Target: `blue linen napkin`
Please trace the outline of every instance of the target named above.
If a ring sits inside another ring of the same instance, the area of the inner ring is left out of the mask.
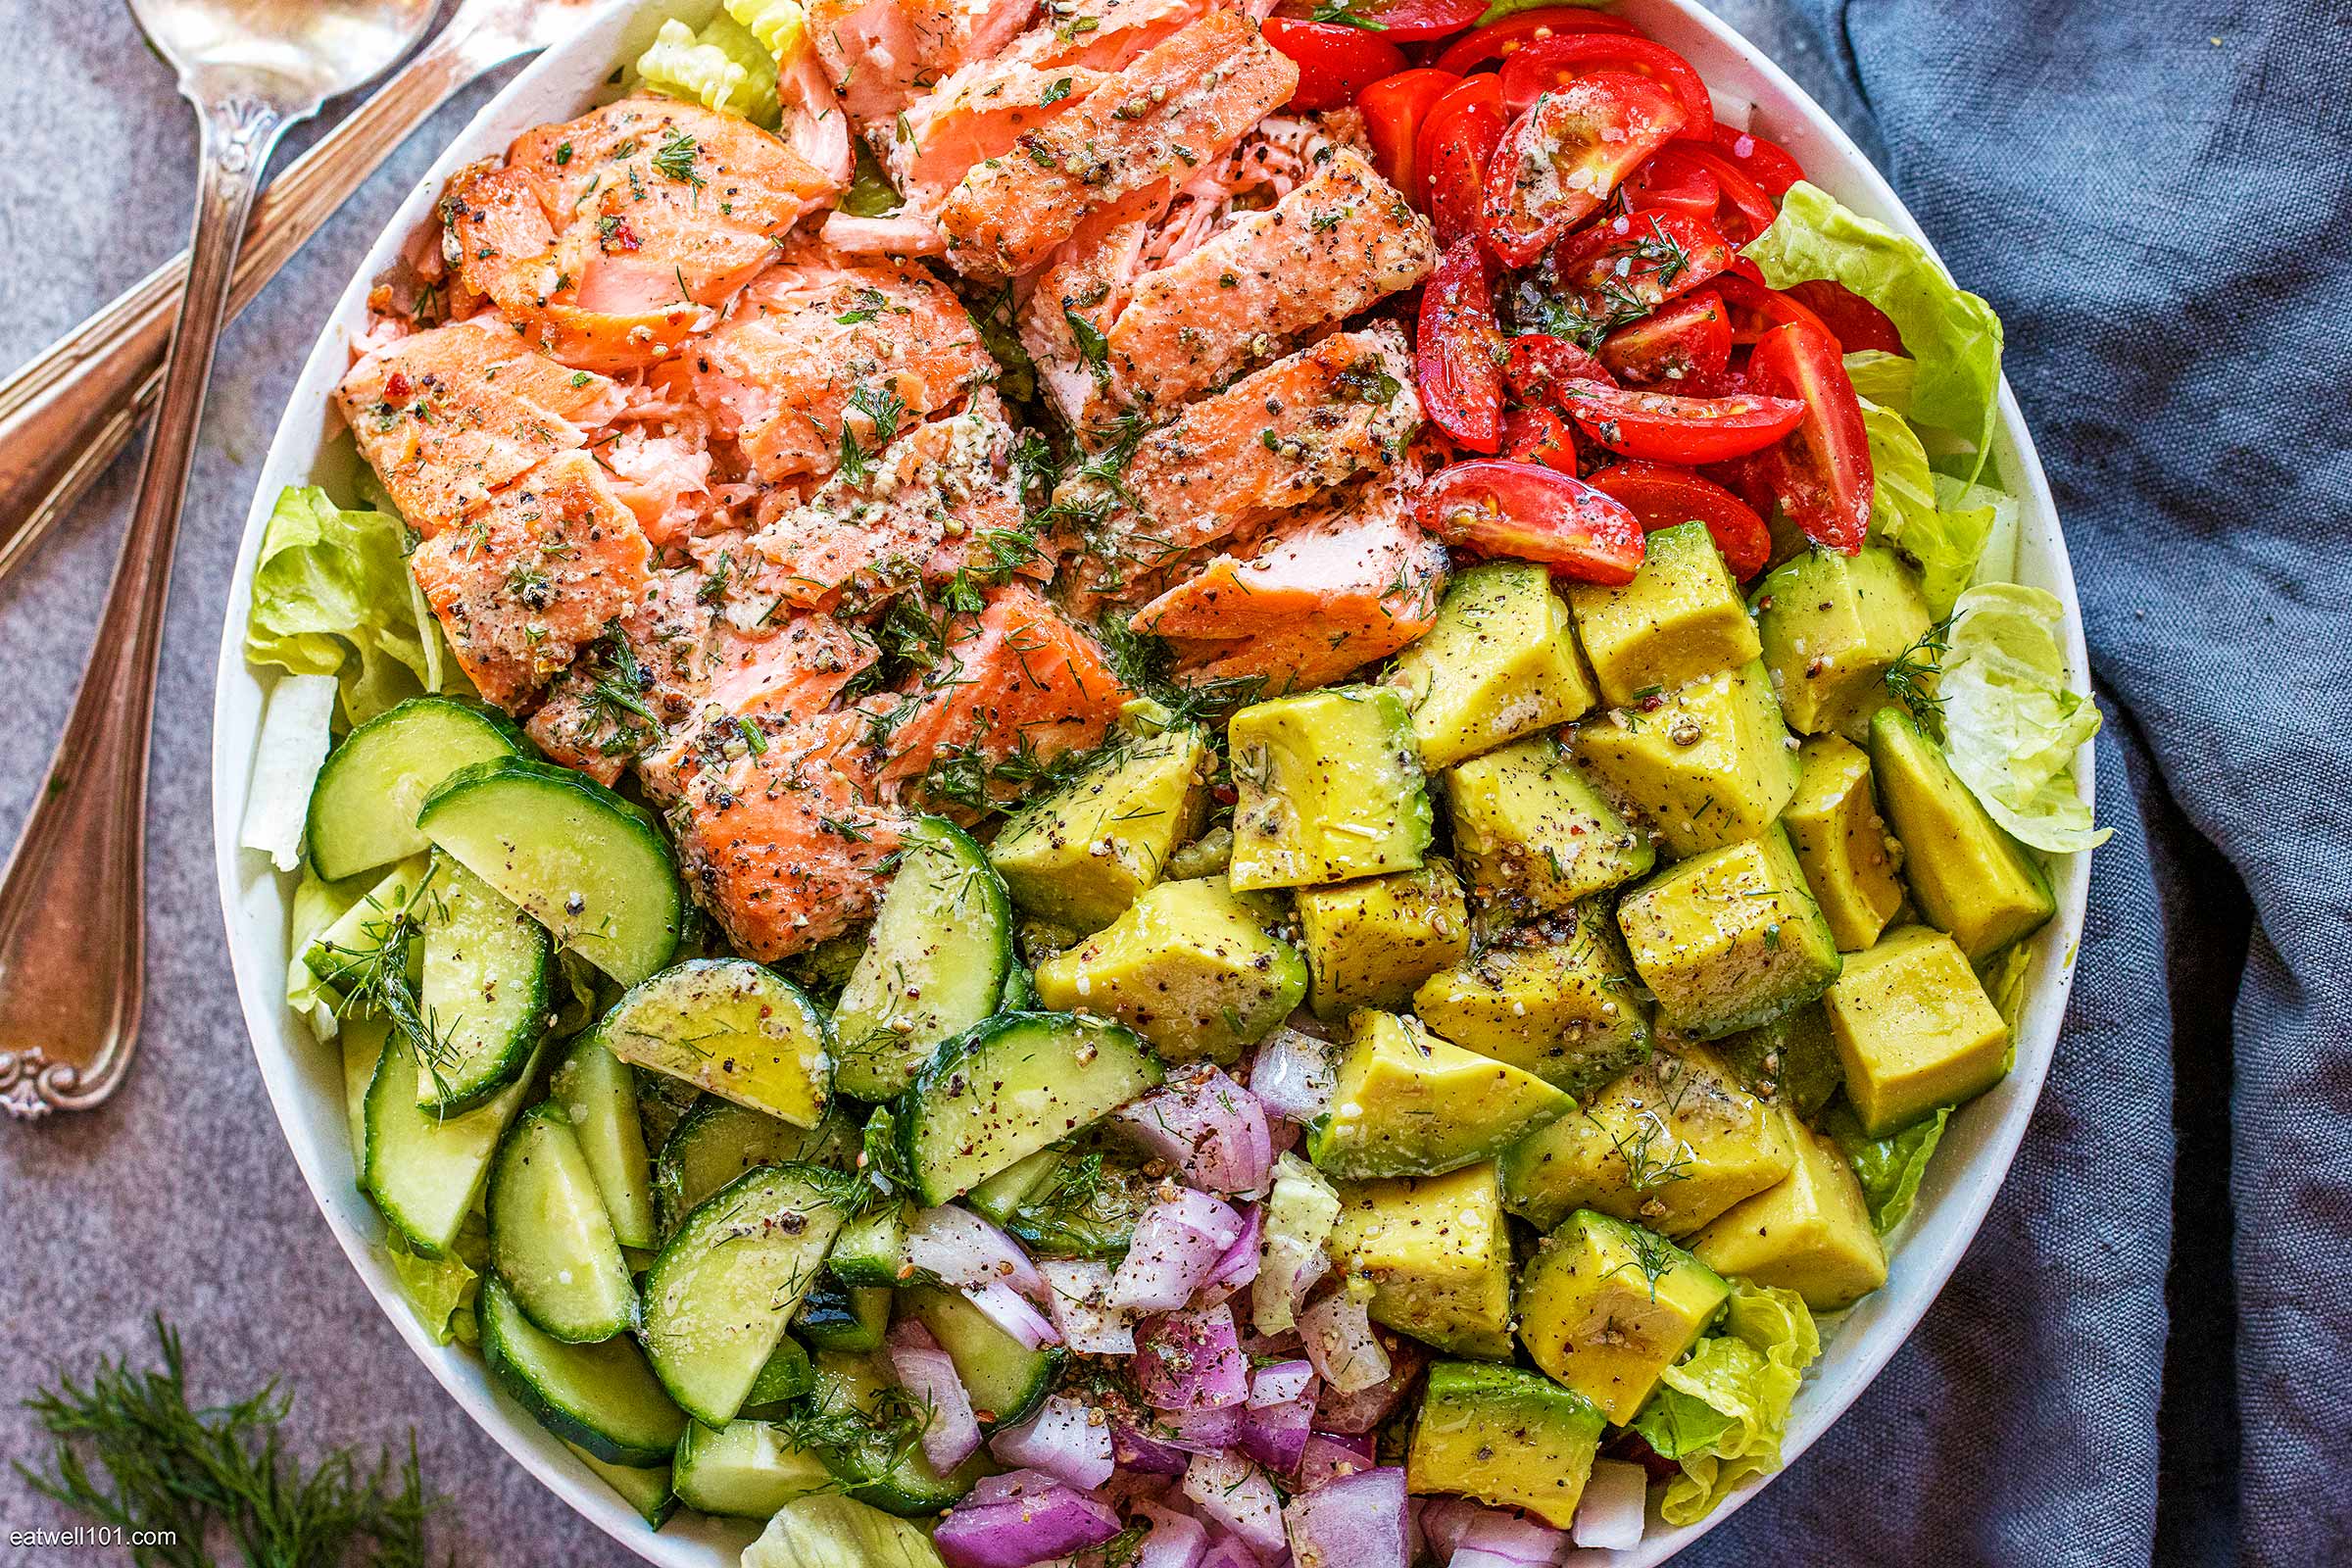
[[[2304,1568],[2352,1563],[2350,1254],[2352,1248],[2352,254],[2343,242],[2352,143],[2352,15],[2340,0],[2100,4],[2093,0],[1795,0],[1865,107],[1893,183],[1963,283],[1991,301],[2008,325],[2007,370],[2041,449],[2073,552],[2107,729],[2099,744],[2099,815],[2117,834],[2096,856],[2083,954],[2054,1071],[2007,1187],[1943,1298],[1873,1389],[1793,1472],[1684,1559],[1695,1567],[1769,1562],[2098,1567],[2152,1561]]]

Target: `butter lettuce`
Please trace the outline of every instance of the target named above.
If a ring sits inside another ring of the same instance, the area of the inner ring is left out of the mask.
[[[1874,350],[1846,353],[1843,362],[1849,380],[1861,398],[1888,409],[1899,415],[1908,416],[1916,377],[1917,362],[1905,356]]]
[[[1891,1231],[1910,1211],[1933,1155],[1949,1121],[1950,1107],[1939,1108],[1927,1118],[1881,1139],[1868,1138],[1849,1105],[1841,1100],[1825,1114],[1821,1127],[1838,1146],[1855,1172],[1876,1231],[1883,1235]]]
[[[1933,471],[1920,435],[1893,410],[1860,399],[1875,482],[1870,529],[1873,540],[1900,550],[1920,567],[1922,593],[1933,614],[1939,618],[1950,613],[1960,593],[1983,574],[1984,563],[2005,510],[2014,556],[2016,503],[1985,486],[1968,485]]]
[[[472,1347],[479,1342],[475,1311],[480,1272],[488,1257],[488,1235],[481,1208],[470,1211],[448,1256],[436,1259],[416,1253],[396,1231],[388,1229],[380,1246],[408,1302],[436,1344],[447,1345],[454,1339]]]
[[[1984,299],[1960,289],[1922,246],[1847,209],[1810,182],[1799,181],[1786,193],[1779,218],[1745,250],[1775,289],[1809,279],[1836,280],[1879,307],[1892,319],[1915,366],[1907,414],[1913,420],[1947,432],[1973,446],[1973,456],[1963,474],[1973,482],[1990,450],[2004,333],[1997,316]]]
[[[437,630],[423,617],[407,568],[403,523],[387,512],[340,509],[316,487],[290,487],[281,494],[265,532],[256,568],[246,637],[247,660],[295,674],[337,676],[344,718],[360,723],[419,691],[438,690]]]
[[[764,1533],[741,1553],[742,1568],[942,1568],[942,1558],[921,1527],[844,1495],[821,1494],[792,1500],[771,1518]]]
[[[2082,799],[2071,768],[2075,753],[2101,728],[2096,703],[2070,691],[2056,634],[2063,612],[2059,600],[2040,589],[1995,582],[1969,589],[1958,599],[1938,678],[1947,758],[1952,766],[1996,821],[2022,842],[2054,855],[2086,850],[2106,841],[2110,830],[2094,828],[2091,805]]]
[[[1668,1482],[1660,1513],[1670,1524],[1687,1525],[1706,1516],[1741,1481],[1778,1468],[1788,1413],[1806,1369],[1821,1351],[1819,1333],[1802,1298],[1793,1292],[1736,1281],[1722,1333],[1702,1340],[1686,1359],[1662,1373],[1660,1387],[1631,1424],[1661,1456],[1680,1464],[1683,1473]]]
[[[731,15],[722,12],[698,31],[674,18],[663,22],[652,44],[635,63],[643,87],[771,127],[780,122],[777,59],[754,29]],[[796,18],[789,27],[777,7],[741,7],[764,29],[781,37],[799,26]]]

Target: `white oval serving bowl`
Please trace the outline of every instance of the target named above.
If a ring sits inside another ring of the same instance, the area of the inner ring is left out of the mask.
[[[290,878],[236,845],[269,677],[248,668],[241,653],[255,556],[275,496],[285,484],[320,483],[347,497],[355,459],[331,407],[331,392],[348,365],[348,342],[365,324],[367,292],[423,223],[444,181],[460,166],[496,153],[525,128],[580,114],[603,94],[614,64],[635,54],[660,15],[713,11],[708,2],[605,14],[523,71],[456,139],[366,255],[309,357],[263,467],[225,610],[214,718],[214,828],[220,891],[242,1009],[273,1108],[314,1197],[346,1254],[406,1342],[467,1415],[568,1504],[644,1559],[670,1568],[731,1568],[750,1528],[684,1513],[655,1534],[556,1439],[496,1389],[480,1357],[461,1346],[437,1347],[411,1312],[378,1250],[381,1222],[355,1186],[338,1054],[318,1043],[284,1003]],[[2023,1136],[2057,1042],[2087,900],[2087,856],[2073,856],[2054,867],[2059,914],[2037,938],[2014,1071],[1954,1117],[1911,1217],[1893,1240],[1889,1282],[1845,1316],[1797,1399],[1784,1452],[1792,1464],[1859,1395],[1923,1316],[1984,1217]],[[1925,242],[1889,187],[1837,124],[1778,68],[1723,23],[1687,0],[1624,0],[1620,12],[1686,55],[1714,88],[1755,104],[1753,128],[1788,147],[1817,181],[1848,206]],[[2023,506],[2017,580],[2053,591],[2066,607],[2065,649],[2077,689],[2086,691],[2087,660],[2070,564],[2051,496],[2014,398],[2003,383],[1993,470]],[[1698,1525],[1652,1531],[1637,1550],[1576,1555],[1608,1568],[1651,1568],[1696,1539],[1770,1481],[1747,1485]],[[2085,795],[2093,788],[2088,747],[2076,764]]]

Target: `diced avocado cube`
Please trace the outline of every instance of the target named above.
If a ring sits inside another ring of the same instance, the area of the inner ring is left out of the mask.
[[[1713,1047],[1743,1084],[1765,1101],[1789,1105],[1802,1120],[1811,1121],[1827,1105],[1843,1082],[1842,1065],[1822,1005],[1817,1002],[1801,1005],[1761,1025],[1721,1038]]]
[[[1873,944],[1901,906],[1903,893],[1894,871],[1899,853],[1878,811],[1867,755],[1840,736],[1829,735],[1806,740],[1798,754],[1802,773],[1797,791],[1783,811],[1782,820],[1810,888],[1841,952],[1857,952]]]
[[[1463,957],[1470,951],[1469,916],[1460,882],[1449,862],[1433,858],[1418,870],[1298,891],[1296,903],[1301,942],[1311,974],[1310,1000],[1317,1016],[1336,1021],[1362,1006],[1400,1007],[1426,977]]]
[[[1784,1179],[1794,1157],[1777,1117],[1705,1047],[1662,1054],[1604,1088],[1582,1107],[1530,1134],[1508,1151],[1501,1164],[1505,1207],[1544,1231],[1578,1208],[1592,1208],[1679,1238],[1696,1231],[1729,1207]]]
[[[1547,570],[1538,564],[1495,563],[1471,567],[1454,576],[1432,629],[1397,655],[1391,681],[1405,693],[1425,767],[1433,771],[1585,713],[1597,699],[1576,645],[1566,607],[1551,589]]]
[[[1530,1073],[1433,1037],[1412,1017],[1368,1009],[1353,1015],[1350,1046],[1339,1063],[1331,1107],[1308,1132],[1308,1157],[1326,1175],[1347,1180],[1440,1174],[1494,1157],[1526,1132],[1557,1118],[1571,1107],[1568,1097]]]
[[[1494,907],[1521,919],[1569,908],[1580,900],[1647,872],[1655,861],[1655,851],[1563,754],[1554,737],[1547,734],[1527,739],[1454,765],[1445,776],[1455,848],[1482,908]]]
[[[1579,1209],[1543,1240],[1523,1272],[1519,1294],[1520,1339],[1539,1367],[1591,1401],[1609,1422],[1627,1423],[1654,1390],[1661,1372],[1691,1348],[1729,1298],[1729,1286],[1714,1271],[1657,1233],[1606,1214]]]
[[[1582,1395],[1523,1369],[1487,1363],[1440,1361],[1430,1366],[1421,1406],[1405,1455],[1407,1486],[1412,1493],[1459,1494],[1498,1507],[1520,1507],[1558,1529],[1569,1528],[1588,1480],[1606,1421],[1599,1409]]]
[[[2027,850],[1994,821],[1909,714],[1896,707],[1882,708],[1870,726],[1870,754],[1883,808],[1904,849],[1904,875],[1926,920],[1952,936],[1973,963],[2035,931],[2056,912],[2048,877]]]
[[[1696,855],[1661,872],[1620,900],[1618,917],[1635,967],[1657,1001],[1657,1025],[1705,1040],[1756,1025],[1819,995],[1839,972],[1840,956],[1784,832],[1775,824],[1761,836]]]
[[[1578,585],[1570,593],[1579,636],[1605,701],[1618,707],[1634,702],[1645,691],[1668,689],[1755,660],[1761,650],[1757,632],[1738,586],[1703,521],[1691,521],[1648,533],[1642,565],[1631,582],[1621,586]]]
[[[1810,550],[1777,568],[1759,585],[1753,597],[1763,653],[1790,724],[1807,735],[1839,732],[1860,743],[1873,713],[1888,701],[1884,674],[1929,631],[1933,621],[1912,570],[1886,548],[1870,547],[1851,557],[1828,550]]]
[[[989,858],[1019,907],[1082,932],[1098,931],[1124,911],[1144,890],[1159,880],[1175,848],[1198,832],[1207,801],[1208,748],[1200,730],[1183,726],[1128,741],[1093,762],[1068,783],[1029,806],[1009,821],[989,850]]]
[[[1064,953],[1038,965],[1032,979],[1040,1002],[1051,1010],[1091,1012],[1132,1027],[1170,1059],[1235,1060],[1242,1048],[1263,1038],[1294,1010],[1305,995],[1306,966],[1295,950],[1270,934],[1257,912],[1216,877],[1152,886],[1111,925]]]
[[[1578,1098],[1648,1058],[1651,1038],[1647,1007],[1607,909],[1590,902],[1562,915],[1539,922],[1428,978],[1413,995],[1413,1011],[1440,1037],[1528,1071]]]
[[[1788,1175],[1775,1186],[1740,1202],[1715,1219],[1689,1244],[1693,1256],[1721,1274],[1741,1276],[1762,1285],[1795,1291],[1816,1311],[1840,1310],[1886,1283],[1887,1258],[1855,1173],[1835,1144],[1804,1126],[1789,1107],[1777,1110],[1796,1157]]]
[[[1574,736],[1577,757],[1587,772],[1638,815],[1673,856],[1689,856],[1760,834],[1798,787],[1799,769],[1795,750],[1760,662],[1705,676],[1664,695],[1658,706],[1613,709],[1579,725]]]
[[[1252,706],[1233,714],[1227,734],[1237,796],[1229,875],[1236,891],[1320,885],[1419,867],[1432,838],[1432,820],[1418,746],[1403,697],[1391,687],[1335,687]]]
[[[1338,1188],[1342,1208],[1327,1245],[1341,1269],[1371,1284],[1370,1313],[1375,1320],[1457,1354],[1504,1360],[1511,1359],[1512,1257],[1495,1164],[1486,1160],[1443,1175],[1343,1184]]]
[[[1921,926],[1906,926],[1888,934],[1867,952],[1852,956],[1822,1001],[1844,1069],[1846,1095],[1869,1138],[1886,1137],[1942,1106],[1956,1104],[1984,1091],[2006,1074],[2010,1034],[2005,1020],[1986,994],[1957,944],[1948,935]]]

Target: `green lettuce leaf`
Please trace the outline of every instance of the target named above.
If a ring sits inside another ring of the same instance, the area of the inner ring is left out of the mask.
[[[1932,524],[1936,506],[1933,473],[1921,439],[1898,413],[1864,398],[1859,400],[1874,473],[1874,486],[1870,531],[1876,541],[1900,547],[1915,522],[1924,517]]]
[[[1847,209],[1810,182],[1799,181],[1785,195],[1779,219],[1745,250],[1775,289],[1813,278],[1839,282],[1879,307],[1891,318],[1916,366],[1907,416],[1972,444],[1974,453],[1965,476],[1973,482],[1990,451],[2004,329],[1988,303],[1960,289],[1922,246]]]
[[[2022,842],[2056,855],[2089,849],[2105,841],[2110,830],[2094,828],[2091,805],[2081,798],[2072,770],[2073,756],[2100,728],[2101,716],[2095,703],[2069,690],[2056,633],[2063,613],[2059,600],[2040,589],[1995,582],[1972,588],[1959,597],[1938,679],[1947,755],[1952,766],[1996,821]]]
[[[427,647],[439,630],[422,621],[405,559],[405,530],[399,518],[384,512],[340,510],[317,487],[289,487],[280,495],[265,533],[256,569],[246,638],[248,661],[298,674],[338,676],[345,719],[356,724],[423,690],[438,690],[437,665]]]
[[[2021,524],[2021,510],[2018,501],[2007,493],[1981,483],[1972,484],[1939,472],[1934,479],[1938,511],[1950,515],[1984,510],[1991,514],[1985,536],[1970,584],[2012,581],[2016,577]]]
[[[1917,362],[1905,356],[1874,350],[1847,353],[1842,360],[1850,381],[1861,398],[1908,416],[1915,383]]]
[[[320,1041],[332,1040],[337,1033],[337,1007],[341,998],[306,964],[303,955],[313,939],[337,921],[366,896],[380,878],[376,871],[363,872],[335,883],[319,879],[306,863],[290,901],[290,956],[287,982],[288,1006],[307,1019]]]
[[[741,1554],[742,1568],[942,1568],[942,1559],[921,1527],[846,1496],[821,1494],[791,1500],[770,1520],[765,1532]]]
[[[1922,595],[1937,619],[1950,613],[1960,593],[1978,576],[2000,514],[1994,502],[2007,507],[2014,538],[2015,503],[1984,486],[1967,486],[1932,471],[1925,447],[1917,432],[1896,412],[1862,398],[1860,402],[1875,479],[1871,527],[1872,540],[1898,549],[1920,567]]]
[[[475,1306],[479,1286],[479,1273],[488,1261],[488,1234],[479,1204],[468,1214],[448,1255],[435,1260],[416,1253],[396,1230],[387,1229],[381,1248],[406,1299],[437,1344],[447,1345],[454,1339],[472,1347],[479,1342]]]
[[[1869,1139],[1848,1103],[1841,1100],[1824,1115],[1821,1126],[1838,1146],[1852,1167],[1860,1185],[1875,1228],[1882,1236],[1891,1231],[1910,1211],[1933,1155],[1948,1123],[1950,1107],[1940,1108],[1923,1120],[1884,1138]]]
[[[1703,1339],[1685,1360],[1662,1373],[1660,1387],[1631,1423],[1660,1455],[1681,1464],[1683,1474],[1668,1482],[1660,1512],[1669,1523],[1683,1526],[1705,1516],[1737,1486],[1751,1476],[1778,1469],[1788,1412],[1807,1367],[1820,1354],[1821,1340],[1808,1308],[1796,1293],[1737,1281],[1726,1316],[1724,1333]]]
[[[697,31],[674,18],[663,22],[653,43],[634,63],[643,87],[773,128],[781,120],[777,61],[750,27],[723,13]]]

